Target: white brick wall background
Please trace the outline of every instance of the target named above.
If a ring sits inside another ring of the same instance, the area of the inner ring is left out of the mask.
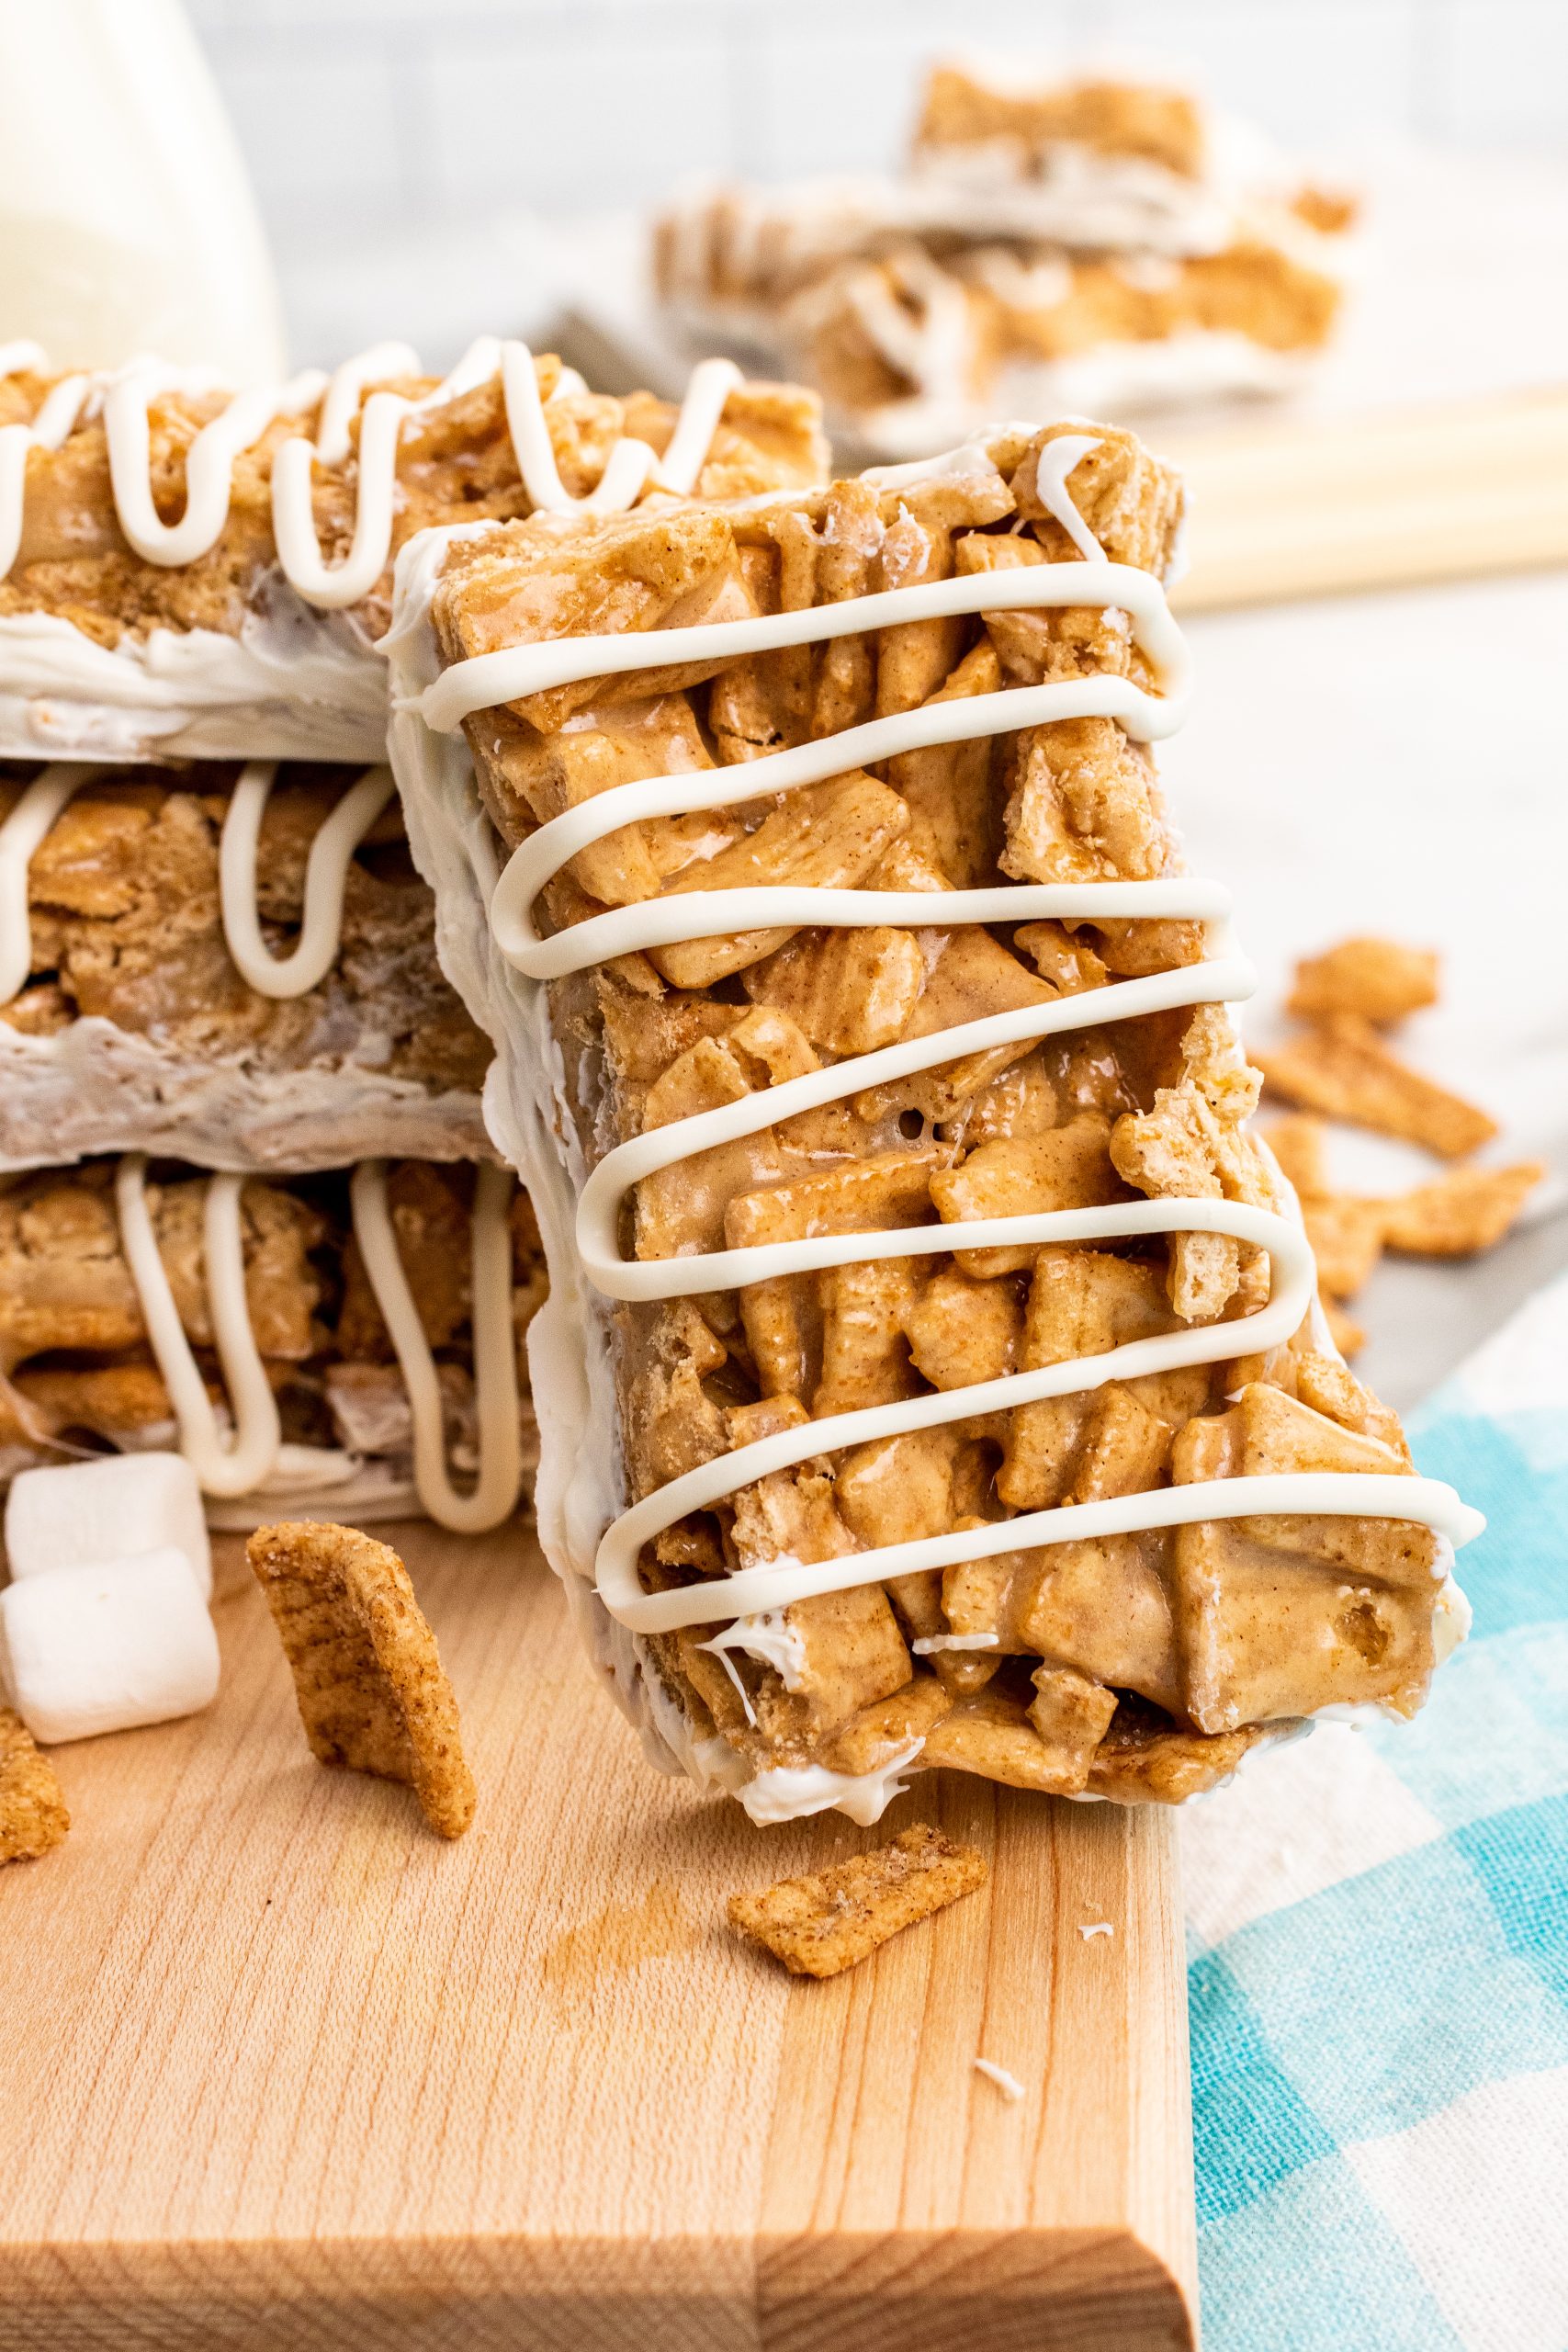
[[[496,215],[558,220],[646,204],[682,174],[720,171],[763,178],[892,162],[900,149],[920,61],[955,45],[1057,57],[1107,45],[1134,46],[1187,67],[1220,99],[1292,144],[1334,159],[1398,140],[1568,156],[1568,0],[186,0],[243,145],[278,258],[300,357],[327,356],[389,302],[439,358],[492,284],[527,276],[526,241],[495,258]],[[344,309],[337,318],[327,298],[335,258]]]

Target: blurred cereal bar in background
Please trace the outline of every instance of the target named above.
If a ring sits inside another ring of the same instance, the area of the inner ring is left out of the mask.
[[[888,458],[921,454],[997,416],[1124,411],[1213,396],[1287,390],[1330,338],[1340,305],[1343,244],[1356,208],[1349,197],[1309,183],[1249,128],[1217,114],[1188,90],[1124,79],[992,80],[970,65],[938,63],[928,75],[906,172],[897,177],[818,180],[773,189],[708,186],[674,199],[654,226],[656,294],[671,322],[696,346],[762,353],[823,391],[833,425]]]

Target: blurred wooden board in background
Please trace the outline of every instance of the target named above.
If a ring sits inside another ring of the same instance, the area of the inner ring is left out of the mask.
[[[988,2352],[1173,2352],[1192,2343],[1193,2250],[1184,1973],[1170,1816],[1054,1802],[944,1775],[919,1781],[870,1833],[831,1816],[759,1833],[734,1804],[652,1774],[580,1654],[558,1585],[522,1532],[467,1543],[423,1526],[396,1531],[458,1691],[481,1800],[475,1829],[450,1848],[424,1830],[407,1791],[318,1767],[307,1755],[280,1651],[233,1539],[219,1544],[223,1691],[205,1717],[55,1752],[75,1826],[55,1856],[0,1871],[0,2338],[10,2352],[86,2352],[140,2343],[251,2352],[468,2352],[468,2346],[650,2352],[922,2352],[985,2342]],[[835,1981],[793,1981],[728,1931],[724,1896],[861,1849],[920,1817],[985,1848],[992,1884]],[[980,2054],[1025,2085],[1015,2104],[974,2068]]]
[[[1360,592],[1568,563],[1568,389],[1313,420],[1233,423],[1222,430],[1152,421],[1145,430],[1153,446],[1179,463],[1188,482],[1190,570],[1171,598],[1178,612],[1191,612],[1300,597]]]
[[[1301,405],[1257,401],[1228,403],[1223,415],[1175,409],[1118,417],[1183,469],[1189,487],[1188,575],[1171,597],[1179,613],[1229,608],[1300,597],[1359,593],[1568,563],[1568,385],[1544,385],[1455,398],[1383,399],[1313,413],[1310,389]],[[563,312],[548,337],[597,387],[621,391],[645,381],[677,398],[686,379],[691,356],[665,342],[646,316],[613,307]],[[834,462],[847,471],[875,460],[877,453],[839,441]]]

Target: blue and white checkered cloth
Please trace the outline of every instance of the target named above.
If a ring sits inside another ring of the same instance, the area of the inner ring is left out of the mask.
[[[1324,1725],[1194,1808],[1185,1826],[1197,2186],[1205,2352],[1564,2352],[1568,2345],[1568,1279],[1541,1293],[1423,1408],[1410,1427],[1418,1469],[1448,1481],[1487,1515],[1487,1532],[1461,1555],[1459,1577],[1475,1609],[1472,1639],[1439,1672],[1428,1707],[1411,1725]]]

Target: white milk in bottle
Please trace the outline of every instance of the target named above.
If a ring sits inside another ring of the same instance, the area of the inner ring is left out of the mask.
[[[285,357],[276,284],[240,153],[214,85],[178,0],[0,0],[0,341],[32,339],[56,366],[114,366],[147,350],[175,363],[208,367],[236,385],[280,375]]]

